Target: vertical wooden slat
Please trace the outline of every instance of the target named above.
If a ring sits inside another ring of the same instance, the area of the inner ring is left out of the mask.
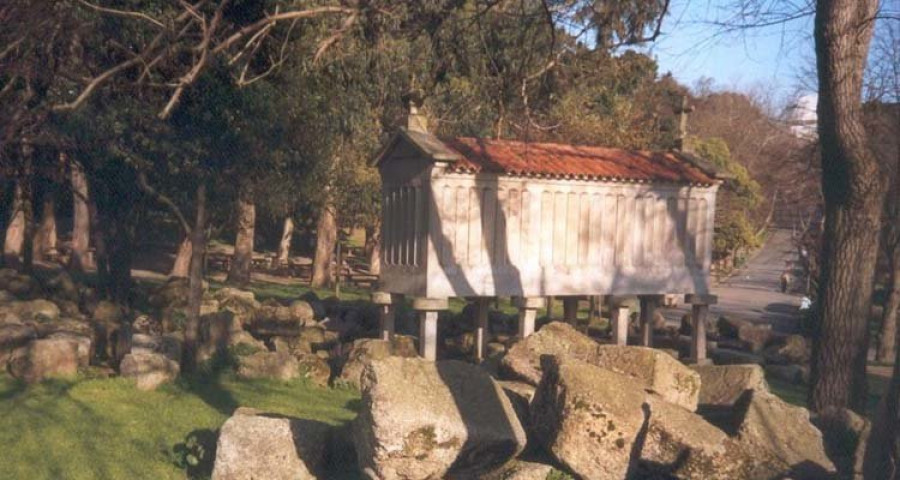
[[[667,255],[666,251],[668,238],[667,221],[667,202],[665,196],[659,196],[656,201],[655,218],[655,234],[656,238],[655,261],[654,266],[661,266],[667,264]]]
[[[415,266],[423,266],[426,264],[427,244],[427,234],[429,222],[428,207],[429,203],[429,192],[428,188],[418,187],[417,190],[416,216],[415,261]]]
[[[708,232],[710,228],[707,222],[708,217],[707,212],[707,200],[703,198],[699,198],[697,202],[697,218],[698,230],[695,241],[696,253],[695,261],[698,268],[703,268],[707,254],[706,251],[708,245],[706,241]]]
[[[678,218],[679,213],[677,197],[671,196],[666,198],[666,255],[673,263],[673,265],[677,263],[678,253],[680,249],[678,239]]]
[[[696,265],[696,250],[698,229],[699,225],[698,224],[697,199],[693,196],[688,198],[686,237],[686,262],[690,268],[694,268]]]
[[[401,260],[402,264],[407,266],[412,264],[412,254],[413,245],[412,245],[414,229],[414,209],[415,203],[413,187],[405,187],[403,190],[402,202],[403,210],[403,231],[404,235],[402,247],[402,255]]]
[[[536,239],[539,238],[536,234],[536,229],[539,225],[540,211],[540,206],[535,193],[523,189],[521,193],[521,216],[520,239],[521,265],[529,264],[534,265],[539,265],[539,256]]]
[[[627,236],[630,232],[628,230],[628,202],[625,195],[618,195],[616,199],[616,225],[615,236],[614,265],[617,267],[622,267],[628,264],[630,257],[626,252],[628,245],[627,241]]]
[[[616,253],[618,222],[618,197],[613,194],[606,194],[604,202],[604,211],[602,221],[602,232],[601,265],[604,267],[609,268],[616,265]]]
[[[578,202],[579,198],[578,194],[570,192],[566,197],[566,224],[565,233],[565,251],[563,263],[568,266],[573,266],[577,264],[578,260],[578,252],[580,229],[580,225],[579,206]]]
[[[577,233],[578,252],[577,257],[576,264],[580,265],[584,265],[587,261],[590,242],[590,219],[591,197],[586,193],[581,193],[578,198],[579,219]]]
[[[566,232],[568,228],[567,221],[567,197],[565,193],[556,191],[554,195],[553,212],[553,218],[546,228],[553,230],[552,253],[552,265],[557,266],[565,264],[566,238]]]
[[[481,264],[481,255],[483,250],[482,221],[482,206],[483,192],[480,187],[473,187],[469,189],[469,207],[468,226],[469,230],[468,241],[467,265],[474,266]]]
[[[385,265],[392,265],[391,252],[391,246],[393,231],[391,205],[391,189],[385,189],[383,193],[382,204],[383,212],[382,233],[381,258]]]
[[[539,231],[540,233],[540,265],[546,267],[552,265],[553,243],[553,224],[554,202],[553,193],[545,190],[541,192],[541,205]]]
[[[502,220],[497,214],[498,198],[500,194],[499,189],[487,187],[483,191],[482,208],[482,234],[484,241],[484,249],[486,257],[484,262],[494,266],[503,265],[497,257],[498,251],[495,246],[496,236],[496,232],[500,229]],[[504,229],[505,225],[501,225]]]
[[[631,246],[630,252],[631,256],[631,266],[642,266],[644,262],[644,254],[646,242],[645,227],[646,219],[644,206],[646,202],[646,197],[642,196],[638,196],[633,199],[634,207],[631,211],[632,215],[630,242]]]
[[[678,265],[687,265],[690,246],[689,247],[688,216],[688,197],[679,196],[678,200],[677,217],[677,224],[676,222],[678,245]]]
[[[710,199],[707,204],[707,233],[705,241],[706,249],[706,255],[704,261],[704,268],[708,271],[711,266],[712,247],[712,243],[714,239],[715,213],[715,194],[710,195]]]
[[[454,249],[455,262],[459,265],[463,265],[467,258],[468,240],[468,204],[469,196],[467,187],[457,187],[456,191],[455,220],[454,224],[456,233]]]
[[[507,264],[511,264],[515,265],[521,263],[520,244],[521,221],[522,215],[521,208],[521,191],[514,189],[509,189],[506,199],[506,233],[505,237],[507,257]]]
[[[438,207],[440,223],[433,227],[439,227],[439,237],[440,241],[435,243],[439,246],[439,253],[441,260],[443,266],[448,266],[452,264],[453,256],[453,247],[452,240],[449,235],[453,231],[452,225],[455,220],[454,195],[452,188],[448,186],[444,186],[441,190],[440,199],[441,199]]]
[[[588,251],[586,263],[593,266],[597,265],[601,262],[602,234],[603,205],[602,196],[598,194],[594,194],[590,196],[589,232]]]

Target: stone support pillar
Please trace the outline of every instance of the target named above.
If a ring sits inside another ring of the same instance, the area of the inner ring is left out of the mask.
[[[563,300],[564,317],[564,321],[569,324],[575,326],[577,323],[577,317],[579,297],[565,297]]]
[[[639,298],[641,311],[640,316],[640,345],[647,347],[652,347],[653,323],[655,313],[662,303],[663,299],[662,295],[640,295]]]
[[[476,357],[479,361],[484,360],[486,351],[487,337],[489,334],[489,327],[488,323],[489,315],[489,298],[479,298],[475,300],[476,310],[476,330],[475,345]]]
[[[612,332],[612,339],[615,344],[622,346],[627,345],[629,318],[629,308],[621,302],[615,297],[610,296],[609,299],[610,320]]]
[[[535,332],[535,325],[537,310],[545,307],[547,303],[545,299],[541,297],[517,297],[514,302],[514,305],[519,308],[519,323],[518,334],[519,338],[525,338]]]
[[[706,321],[708,314],[710,305],[718,303],[716,295],[702,294],[689,294],[685,296],[685,303],[692,304],[692,333],[689,363],[694,364],[708,364],[707,351],[707,342]]]
[[[413,299],[413,309],[416,311],[419,321],[420,332],[419,337],[419,352],[420,356],[428,360],[435,361],[437,356],[438,328],[437,330],[438,312],[448,308],[448,302],[446,298],[442,299],[425,298],[419,297]]]
[[[374,292],[372,295],[372,302],[377,306],[379,314],[379,337],[383,340],[389,341],[393,338],[395,331],[395,321],[396,303],[393,295],[387,292]]]

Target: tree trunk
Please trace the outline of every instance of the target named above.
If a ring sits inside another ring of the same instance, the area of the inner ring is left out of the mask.
[[[190,267],[188,312],[185,326],[182,365],[183,371],[188,372],[195,372],[197,357],[197,346],[200,334],[200,311],[203,295],[204,257],[206,252],[207,240],[205,232],[207,220],[206,203],[206,186],[202,182],[197,185],[196,196],[196,219],[190,235],[191,241],[191,256]]]
[[[4,264],[9,267],[19,267],[23,250],[25,235],[25,229],[24,192],[20,181],[17,181],[14,188],[13,201],[11,212],[10,220],[5,233],[5,238],[3,254],[4,258]]]
[[[322,210],[317,223],[316,241],[316,245],[311,283],[311,287],[318,288],[323,287],[330,283],[333,276],[333,258],[337,240],[337,226],[334,206],[330,203],[326,203]]]
[[[280,267],[288,264],[289,260],[291,243],[294,231],[294,223],[291,215],[284,218],[283,228],[283,232],[278,246],[276,260],[276,266]]]
[[[869,339],[867,321],[872,294],[885,185],[882,169],[869,146],[863,125],[861,103],[862,78],[878,0],[820,0],[817,4],[814,29],[819,85],[818,110],[818,126],[822,155],[822,180],[826,211],[823,259],[818,299],[809,404],[812,410],[821,411],[827,407],[848,407],[864,414],[867,394],[866,377],[866,359]]]
[[[131,300],[131,291],[132,283],[131,272],[134,232],[128,222],[127,215],[123,215],[124,210],[118,210],[108,215],[106,236],[108,247],[109,289],[111,298],[116,302],[122,305],[129,305]]]
[[[192,240],[190,235],[186,235],[179,245],[174,263],[169,275],[169,277],[176,278],[187,278],[189,275],[189,268],[191,263],[192,253]]]
[[[44,197],[42,203],[42,211],[41,222],[34,239],[34,259],[40,261],[44,261],[55,254],[57,247],[57,231],[55,209],[56,194],[54,190],[49,190],[44,193]]]
[[[368,258],[370,273],[374,275],[380,275],[380,268],[381,264],[380,257],[380,241],[381,237],[380,230],[380,225],[377,224],[374,226],[366,228],[366,232],[365,251]]]
[[[33,180],[34,176],[33,165],[33,156],[34,150],[32,145],[27,142],[23,142],[21,148],[23,164],[22,181],[22,193],[23,197],[22,208],[24,216],[24,242],[22,246],[23,262],[23,271],[31,273],[33,266],[33,246],[35,230],[34,221],[33,196]]]
[[[887,298],[884,305],[880,335],[880,340],[876,355],[876,360],[884,363],[893,361],[896,355],[896,345],[898,310],[900,310],[900,247],[893,252],[891,262],[890,283],[890,287]]]
[[[250,284],[255,230],[255,205],[249,192],[243,189],[237,203],[238,213],[238,218],[234,252],[226,283],[244,288]]]
[[[98,282],[102,295],[106,298],[111,298],[113,295],[112,281],[109,268],[109,258],[106,239],[106,233],[104,230],[103,220],[100,215],[95,197],[89,197],[87,202],[88,206],[90,223],[90,235],[94,242],[94,256],[93,260],[96,266]]]
[[[73,221],[71,255],[69,261],[68,268],[77,272],[82,272],[93,267],[89,250],[91,222],[88,203],[89,193],[87,181],[83,167],[78,161],[72,160],[70,164],[71,172],[71,187],[73,194]]]

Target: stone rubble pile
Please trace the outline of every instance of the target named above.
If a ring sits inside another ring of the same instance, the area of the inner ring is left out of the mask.
[[[527,339],[513,343],[496,370],[454,360],[432,362],[397,354],[392,342],[358,339],[347,363],[345,381],[358,381],[363,399],[349,434],[360,470],[367,479],[402,480],[445,478],[530,479],[560,478],[605,479],[645,478],[702,479],[821,479],[836,476],[836,467],[826,454],[823,438],[805,409],[789,405],[768,391],[762,368],[756,365],[685,366],[666,353],[645,348],[601,345],[566,324],[552,322]],[[268,460],[244,455],[243,462],[263,468]]]
[[[226,288],[204,293],[198,351],[201,360],[227,366],[243,378],[306,379],[318,385],[358,387],[362,396],[358,415],[350,429],[246,410],[238,410],[220,430],[213,478],[329,478],[329,463],[353,451],[360,471],[369,478],[407,480],[441,478],[530,479],[552,476],[591,479],[646,478],[709,479],[829,478],[837,473],[819,431],[805,409],[787,404],[769,391],[764,374],[803,382],[809,359],[809,342],[801,336],[784,336],[758,325],[722,318],[716,324],[712,354],[718,365],[686,366],[677,360],[680,343],[673,342],[674,351],[603,345],[567,324],[552,321],[524,340],[514,339],[514,323],[504,316],[495,320],[489,358],[480,365],[454,360],[430,362],[417,358],[415,338],[396,334],[391,340],[374,340],[378,333],[377,310],[365,303],[350,305],[309,295],[288,303],[257,300],[252,292]],[[181,331],[187,305],[187,281],[174,279],[157,288],[150,297],[151,312],[130,311],[98,298],[96,292],[62,273],[41,280],[0,268],[0,367],[26,382],[72,377],[89,366],[108,365],[147,391],[176,380],[184,341]],[[453,322],[443,322],[446,346],[460,355],[472,354],[471,332]],[[869,426],[850,420],[817,423],[824,429],[861,435]],[[858,468],[858,453],[839,459],[839,467]],[[685,333],[661,326],[660,331],[678,338]]]

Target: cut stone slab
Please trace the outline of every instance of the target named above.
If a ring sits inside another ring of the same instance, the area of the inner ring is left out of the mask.
[[[733,406],[744,393],[749,390],[768,392],[768,387],[765,380],[765,375],[762,368],[757,365],[709,365],[707,366],[695,366],[691,368],[700,375],[701,385],[699,399],[699,404],[703,406]]]
[[[320,422],[273,415],[262,414],[251,409],[239,408],[221,427],[216,450],[216,455],[212,480],[241,480],[260,479],[283,480],[315,480],[323,464],[325,447],[331,429],[329,425]]]
[[[486,372],[470,364],[453,360],[434,362],[418,358],[391,357],[369,363],[362,376],[362,407],[352,429],[360,468],[373,478],[383,479],[476,478],[502,465],[522,451],[526,442],[525,434],[508,399],[502,389]]]
[[[866,465],[865,458],[868,454],[872,458],[881,458],[883,452],[877,452],[881,448],[891,448],[890,443],[882,440],[883,429],[876,428],[876,439],[872,444],[873,448],[869,448],[869,439],[872,433],[872,425],[870,421],[847,408],[827,407],[812,420],[823,434],[826,450],[833,461],[842,478],[851,478],[855,480],[861,480],[866,477],[865,469]],[[869,477],[878,478],[878,470],[882,468],[871,461],[867,466],[875,471],[869,472]],[[874,418],[882,418],[885,403],[883,397],[877,408]],[[885,422],[880,422],[878,427],[883,426]]]
[[[763,356],[768,364],[788,365],[792,364],[805,365],[810,362],[811,354],[811,342],[805,337],[798,335],[788,335],[777,343],[769,346],[763,352]]]
[[[11,354],[16,350],[34,340],[37,336],[35,329],[30,326],[19,324],[5,324],[0,326],[0,367],[5,366]]]
[[[9,361],[9,370],[12,375],[28,383],[33,383],[50,378],[70,378],[76,376],[78,369],[78,343],[67,339],[54,338],[35,340],[13,353]]]
[[[32,321],[44,323],[47,322],[54,322],[58,320],[60,315],[60,308],[54,303],[45,299],[36,299],[34,300],[13,302],[11,306],[14,312],[18,314],[19,318],[24,321]]]
[[[514,381],[500,381],[498,382],[509,400],[518,418],[530,441],[532,440],[532,434],[530,405],[536,391],[536,387],[527,383]]]
[[[716,365],[750,365],[748,364],[762,365],[766,363],[762,356],[747,352],[726,348],[719,347],[710,351],[710,356]]]
[[[739,399],[735,406],[735,439],[750,450],[766,451],[790,467],[790,477],[797,479],[813,479],[826,478],[837,471],[826,454],[821,433],[810,421],[809,412],[804,408],[790,405],[773,395],[765,392],[749,390]]]
[[[183,339],[180,333],[168,333],[160,336],[137,333],[132,335],[131,353],[160,353],[176,363],[180,364],[181,358]]]
[[[124,318],[124,310],[118,305],[109,301],[103,300],[97,304],[92,313],[92,318],[95,322],[103,324],[119,324]]]
[[[745,459],[733,457],[727,449],[728,437],[724,432],[706,421],[698,415],[676,405],[667,402],[660,397],[651,394],[647,398],[650,413],[648,425],[640,454],[642,473],[652,476],[658,476],[697,480],[746,478],[734,475],[739,471]]]
[[[579,477],[591,479],[625,479],[632,467],[632,458],[636,457],[634,447],[637,437],[646,424],[649,412],[645,402],[646,393],[640,383],[631,378],[573,358],[544,356],[542,360],[543,376],[531,405],[532,419],[535,437],[557,460]]]
[[[553,466],[534,462],[519,460],[515,460],[482,478],[485,480],[546,480],[555,470]]]
[[[266,378],[282,380],[289,380],[299,377],[300,373],[298,361],[292,355],[282,352],[258,352],[253,354],[238,357],[238,376],[251,379],[258,378]]]
[[[312,306],[308,302],[301,300],[293,300],[289,307],[292,317],[303,325],[308,325],[315,322],[315,312]]]
[[[297,359],[301,377],[308,379],[314,384],[323,387],[327,387],[331,376],[331,369],[327,361],[312,353],[294,357]]]
[[[344,382],[356,388],[360,388],[360,378],[366,366],[373,361],[378,360],[382,360],[391,356],[393,350],[391,342],[387,340],[377,339],[359,339],[354,341],[347,355],[347,359],[342,369],[340,378]]]
[[[651,348],[630,346],[604,345],[597,349],[595,358],[588,362],[637,380],[646,389],[659,395],[667,401],[692,411],[696,411],[701,387],[700,376],[695,372],[666,353]]]
[[[57,339],[63,339],[73,342],[77,345],[78,361],[79,367],[84,368],[89,366],[92,354],[92,342],[91,337],[75,333],[62,331],[64,332],[57,332],[50,335],[46,338]]]
[[[164,383],[169,383],[175,380],[180,372],[180,368],[178,364],[162,354],[156,353],[133,353],[125,355],[120,365],[120,372],[123,377],[132,378],[136,378],[137,388],[141,390],[154,390]]]
[[[561,322],[551,322],[530,336],[515,343],[502,358],[500,368],[500,374],[509,379],[523,381],[537,386],[542,377],[540,356],[545,355],[560,355],[585,360],[593,357],[597,350],[598,345],[596,341],[578,331],[571,325]]]
[[[717,326],[719,335],[725,338],[739,340],[743,347],[753,353],[760,353],[775,336],[769,324],[758,324],[745,320],[725,317],[721,316],[717,322]]]

